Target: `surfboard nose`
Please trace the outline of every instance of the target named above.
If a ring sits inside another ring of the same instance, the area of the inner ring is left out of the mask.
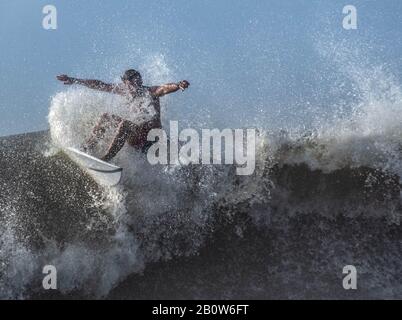
[[[115,165],[108,163],[97,158],[87,154],[74,148],[66,148],[66,152],[74,162],[75,162],[83,169],[100,185],[109,187],[118,185],[121,181],[123,169]]]

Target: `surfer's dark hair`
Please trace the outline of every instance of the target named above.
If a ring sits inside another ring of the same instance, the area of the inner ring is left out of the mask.
[[[141,74],[137,71],[133,69],[128,69],[130,70],[126,70],[121,78],[124,81],[128,80],[129,81],[137,84],[138,85],[142,85],[142,78]]]

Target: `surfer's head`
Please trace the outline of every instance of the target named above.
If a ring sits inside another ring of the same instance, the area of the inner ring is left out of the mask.
[[[123,82],[129,84],[133,85],[137,87],[142,87],[143,85],[142,77],[140,73],[137,71],[133,69],[130,69],[126,71],[125,72],[121,78]]]

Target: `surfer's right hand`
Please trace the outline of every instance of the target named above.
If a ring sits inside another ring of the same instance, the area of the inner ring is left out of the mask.
[[[189,87],[190,83],[187,80],[183,80],[178,83],[179,88],[183,91]]]
[[[68,76],[63,74],[64,75],[59,75],[58,74],[57,79],[60,81],[64,82],[65,85],[70,85],[74,83],[74,79]]]

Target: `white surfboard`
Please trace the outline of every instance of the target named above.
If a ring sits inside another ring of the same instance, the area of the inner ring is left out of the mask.
[[[68,148],[65,150],[67,154],[97,182],[101,185],[106,186],[114,186],[120,183],[122,176],[122,168],[106,162],[85,153],[74,148]]]

